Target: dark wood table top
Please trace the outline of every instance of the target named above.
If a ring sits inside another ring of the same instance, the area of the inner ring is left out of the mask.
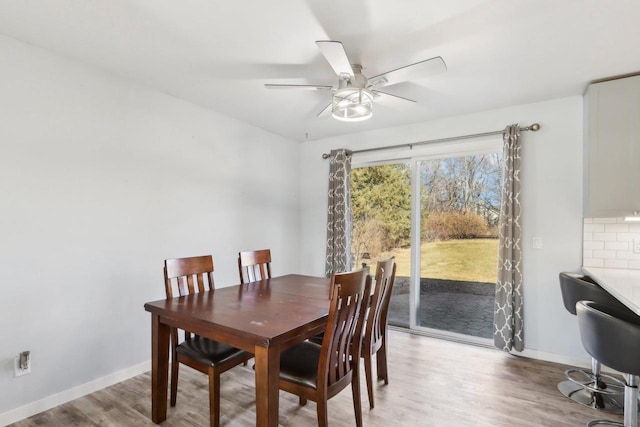
[[[281,344],[292,338],[313,334],[326,323],[329,307],[329,287],[330,279],[299,275],[287,275],[247,284],[215,289],[207,292],[146,303],[145,310],[163,317],[163,322],[252,352],[256,345],[267,346],[274,342]]]

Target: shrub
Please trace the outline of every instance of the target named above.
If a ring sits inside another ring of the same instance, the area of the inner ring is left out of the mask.
[[[361,222],[356,222],[353,224],[352,239],[352,250],[354,253],[358,250],[365,251],[374,254],[384,251],[389,250],[393,247],[393,242],[385,225],[382,221],[375,219],[368,219]]]
[[[423,237],[430,241],[437,240],[460,239],[471,238],[489,235],[489,230],[485,220],[482,216],[472,213],[446,212],[444,213],[430,213],[422,225]]]

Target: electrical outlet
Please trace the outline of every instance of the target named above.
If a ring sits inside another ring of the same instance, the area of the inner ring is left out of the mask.
[[[633,240],[633,253],[640,253],[640,238],[636,238],[634,239]]]
[[[533,241],[532,245],[534,249],[543,249],[543,245],[542,238],[540,237],[533,237]]]
[[[26,359],[26,363],[24,357],[19,356],[14,359],[14,376],[17,377],[32,373],[31,372],[31,360],[30,355]]]

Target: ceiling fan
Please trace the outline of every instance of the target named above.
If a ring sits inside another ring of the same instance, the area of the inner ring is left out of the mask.
[[[414,104],[416,101],[378,90],[378,88],[390,86],[410,80],[438,74],[446,71],[446,65],[443,59],[439,56],[401,67],[373,77],[368,78],[362,74],[362,64],[351,64],[340,41],[316,41],[316,44],[338,77],[337,87],[324,85],[272,84],[264,84],[267,89],[289,89],[331,91],[333,95],[332,102],[323,109],[317,116],[321,116],[330,110],[334,118],[344,121],[361,121],[370,118],[373,113],[373,102],[379,100],[394,99]]]

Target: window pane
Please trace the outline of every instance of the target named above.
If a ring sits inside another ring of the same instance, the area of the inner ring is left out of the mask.
[[[354,168],[351,175],[353,228],[352,233],[352,259],[354,268],[361,268],[363,263],[368,265],[374,275],[377,261],[394,255],[397,266],[396,277],[389,316],[389,323],[409,327],[410,247],[411,217],[411,171],[408,163],[401,163],[366,167]]]
[[[498,230],[501,190],[501,154],[484,154],[463,157],[456,157],[419,162],[420,177],[421,239],[420,262],[420,304],[417,313],[417,322],[419,326],[487,338],[493,337],[493,309],[497,268]]]

